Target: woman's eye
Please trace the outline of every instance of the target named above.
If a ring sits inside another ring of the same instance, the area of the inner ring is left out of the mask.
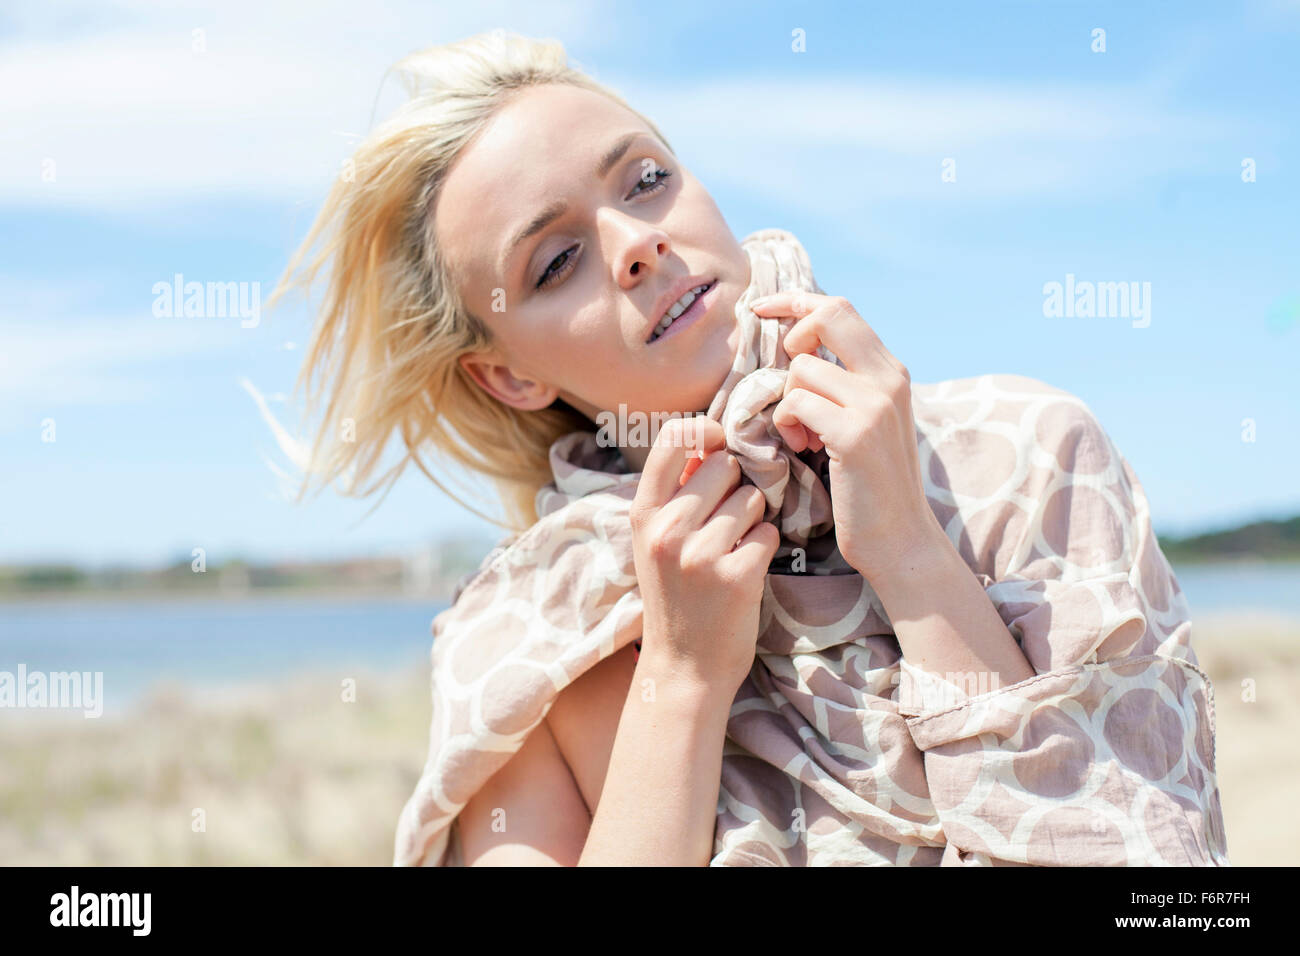
[[[567,249],[553,260],[538,282],[536,288],[541,289],[554,284],[563,273],[569,269],[555,270],[556,263],[561,263],[565,266],[574,259],[572,253],[578,247],[574,246]]]
[[[651,188],[643,190],[639,188],[633,192],[640,193],[656,192],[665,187],[664,180],[673,175],[671,171],[657,167],[654,171],[655,177],[653,180],[647,180],[643,177],[638,186],[648,184]]]

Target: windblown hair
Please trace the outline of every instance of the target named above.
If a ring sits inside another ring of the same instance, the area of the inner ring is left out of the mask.
[[[299,501],[316,480],[322,488],[343,476],[346,496],[366,497],[382,486],[385,495],[410,461],[449,495],[482,516],[432,474],[420,455],[434,448],[452,462],[493,481],[507,520],[483,516],[518,531],[537,521],[534,499],[538,490],[552,479],[547,452],[556,438],[578,429],[594,430],[594,424],[561,400],[542,410],[525,411],[506,406],[479,387],[457,361],[462,355],[489,347],[493,340],[485,323],[467,310],[435,237],[432,212],[445,178],[461,153],[517,91],[542,84],[566,84],[603,94],[636,114],[667,144],[657,128],[616,94],[570,64],[559,41],[530,39],[500,29],[411,54],[393,65],[411,98],[361,142],[332,188],[308,234],[267,303],[268,307],[293,288],[310,286],[321,267],[330,262],[329,284],[296,383],[306,394],[305,416],[321,418],[312,443],[298,455],[303,474]],[[376,477],[381,457],[395,429],[406,450],[400,461]]]

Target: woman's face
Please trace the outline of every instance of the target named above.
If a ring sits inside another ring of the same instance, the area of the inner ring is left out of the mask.
[[[543,408],[559,397],[592,418],[623,403],[631,413],[704,411],[727,375],[739,344],[734,306],[750,282],[749,259],[706,190],[637,116],[600,94],[562,84],[526,88],[501,109],[448,173],[434,210],[436,238],[467,306],[493,333],[494,347],[462,361],[478,383],[500,400],[523,409]],[[665,311],[687,289],[708,283],[713,286],[659,338],[652,338]],[[559,213],[533,231],[546,211]]]

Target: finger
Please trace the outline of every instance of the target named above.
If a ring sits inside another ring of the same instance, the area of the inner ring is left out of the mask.
[[[791,357],[803,353],[814,353],[823,346],[835,355],[850,372],[861,373],[878,372],[888,366],[887,351],[872,327],[849,306],[833,302],[797,321],[787,333],[783,343],[786,351]]]
[[[830,298],[823,294],[804,291],[783,291],[755,298],[748,306],[756,315],[768,317],[791,317],[800,318],[809,314],[824,304]]]
[[[689,479],[698,469],[703,462],[703,457],[688,457],[681,475],[678,480],[679,487],[685,484]]]
[[[750,303],[750,309],[757,315],[765,317],[794,317],[798,320],[785,335],[784,346],[790,356],[815,352],[823,344],[852,371],[859,370],[855,366],[867,367],[887,351],[869,325],[844,298],[802,291],[785,291],[758,298]],[[828,335],[823,332],[823,325],[832,322],[837,326]]]
[[[716,450],[707,454],[704,460],[685,483],[662,508],[671,523],[695,529],[702,527],[729,492],[737,486],[741,473],[736,457],[723,450]]]
[[[842,406],[850,406],[862,398],[863,391],[870,387],[862,377],[811,353],[801,353],[793,357],[784,386],[783,395],[787,395],[796,388],[803,388],[821,395]]]
[[[838,447],[837,438],[846,410],[823,396],[801,388],[797,388],[784,397],[773,409],[772,421],[788,445],[797,452],[809,443],[805,433],[810,433],[830,448]]]
[[[819,436],[812,433],[801,424],[792,425],[777,425],[777,430],[783,441],[789,448],[797,454],[807,450],[817,451],[824,447]]]
[[[737,488],[724,499],[701,529],[699,533],[714,553],[724,554],[731,551],[743,536],[764,516],[767,501],[760,490],[753,485],[746,484]]]
[[[780,544],[780,532],[773,523],[766,521],[760,521],[743,536],[732,552],[723,555],[719,560],[719,567],[724,570],[739,577],[761,569],[765,571],[769,566]]]
[[[706,453],[725,447],[724,433],[720,424],[704,415],[682,419],[672,418],[663,424],[648,455],[643,472],[638,484],[635,500],[642,507],[657,508],[669,501],[682,485],[680,478],[689,459],[694,458],[698,461],[700,451]]]
[[[781,293],[752,310],[758,315],[794,315],[799,319],[784,336],[784,347],[791,357],[801,353],[815,353],[822,344],[842,361],[850,372],[865,372],[889,366],[891,357],[872,328],[843,297],[817,296],[814,309],[804,311],[812,301],[809,293]]]

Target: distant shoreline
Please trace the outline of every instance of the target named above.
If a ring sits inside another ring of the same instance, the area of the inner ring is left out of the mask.
[[[1213,565],[1241,565],[1245,566],[1254,565],[1283,566],[1300,565],[1300,555],[1287,555],[1263,556],[1252,554],[1208,554],[1204,553],[1182,554],[1175,552],[1161,544],[1161,551],[1175,568],[1182,567]]]
[[[70,587],[0,588],[0,606],[62,602],[86,603],[95,601],[169,603],[192,601],[208,601],[214,603],[299,599],[358,600],[388,600],[404,603],[450,603],[454,592],[453,582],[442,582],[441,586],[418,592],[389,583],[366,585],[263,584],[244,586],[238,583],[203,587],[104,587],[91,584]],[[1205,568],[1260,569],[1300,569],[1300,555],[1262,556],[1245,554],[1233,555],[1178,555],[1171,557],[1166,553],[1176,574]]]

